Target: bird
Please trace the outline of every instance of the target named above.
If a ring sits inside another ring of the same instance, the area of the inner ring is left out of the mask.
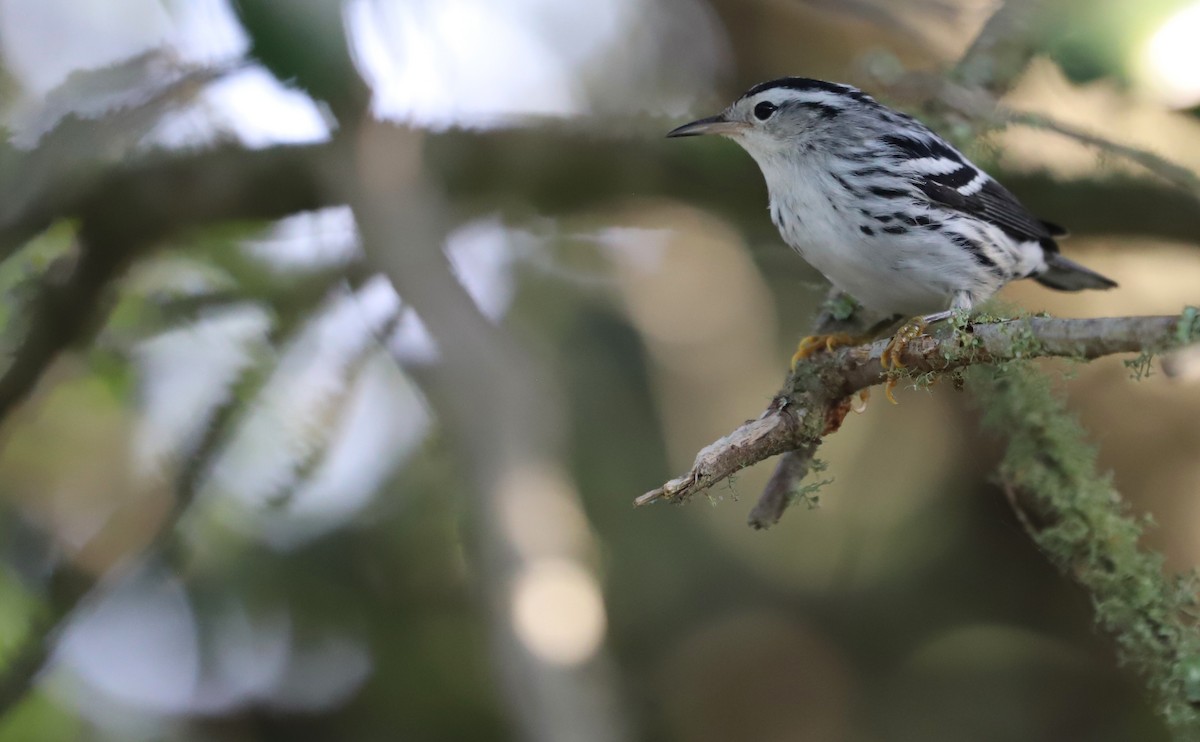
[[[896,333],[881,359],[885,367],[898,367],[904,344],[921,334],[928,324],[949,318],[955,311],[969,312],[1010,282],[1028,277],[1053,290],[1072,291],[1115,288],[1112,280],[1061,255],[1056,239],[1067,235],[1063,228],[1034,216],[1011,192],[919,120],[885,105],[852,85],[800,77],[786,77],[756,84],[719,114],[678,126],[666,135],[670,138],[717,134],[735,140],[758,163],[769,191],[769,215],[785,242],[834,285],[866,308],[887,316],[914,318]],[[802,340],[792,365],[824,346],[830,350],[839,339],[823,336]]]

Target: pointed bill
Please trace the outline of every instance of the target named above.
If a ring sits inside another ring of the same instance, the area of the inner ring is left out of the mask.
[[[728,120],[724,114],[719,114],[701,119],[676,128],[669,132],[666,136],[670,138],[705,135],[707,134],[734,135],[739,133],[747,127],[745,123]]]

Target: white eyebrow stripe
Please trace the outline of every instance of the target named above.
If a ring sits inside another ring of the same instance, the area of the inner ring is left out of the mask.
[[[821,90],[803,91],[780,90],[770,91],[764,95],[764,99],[785,103],[794,102],[802,104],[808,104],[823,105],[833,107],[845,107],[849,101],[848,96]],[[785,93],[780,95],[777,93]]]

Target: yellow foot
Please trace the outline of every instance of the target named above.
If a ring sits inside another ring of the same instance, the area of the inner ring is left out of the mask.
[[[915,317],[898,329],[880,356],[881,364],[888,372],[898,369],[905,368],[902,358],[907,345],[912,341],[923,334],[928,325],[922,317]],[[885,387],[885,395],[892,404],[898,404],[893,394],[898,379],[894,377],[889,379]]]
[[[800,362],[819,352],[828,352],[840,347],[856,345],[862,342],[862,338],[843,333],[836,334],[807,336],[800,341],[791,361],[791,367],[793,371]]]
[[[885,370],[892,370],[905,367],[902,358],[907,345],[912,341],[923,334],[927,326],[923,318],[915,317],[897,330],[881,355],[881,364]]]

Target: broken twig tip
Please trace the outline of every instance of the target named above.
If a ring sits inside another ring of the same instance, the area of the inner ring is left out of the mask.
[[[652,503],[664,497],[664,490],[660,488],[646,493],[636,498],[633,503],[635,508],[644,506]]]

